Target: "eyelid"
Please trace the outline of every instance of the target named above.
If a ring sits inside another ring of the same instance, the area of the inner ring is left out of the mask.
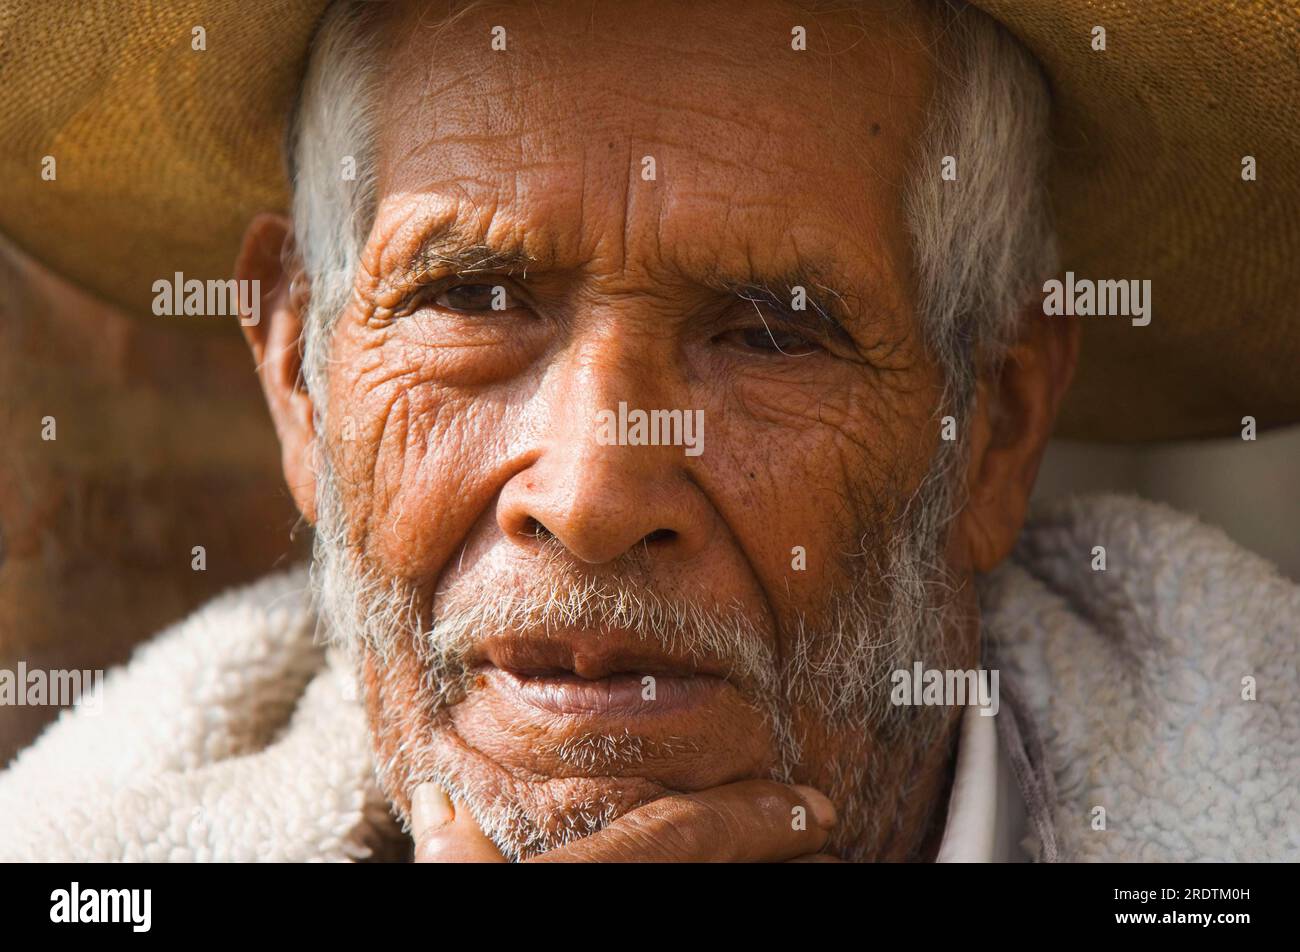
[[[855,358],[861,359],[863,356],[860,345],[846,325],[846,316],[839,302],[821,303],[810,297],[806,302],[806,310],[798,311],[787,303],[778,299],[775,306],[789,319],[792,324],[815,335],[818,339],[836,344],[851,351]]]
[[[766,295],[745,294],[740,296],[741,301],[749,310],[750,316],[760,319],[765,326],[771,321],[780,329],[788,333],[810,336],[811,342],[832,340],[836,337],[833,326],[818,310],[815,305],[810,305],[808,310],[799,311],[779,299]],[[770,318],[763,310],[764,305],[779,314]]]
[[[784,354],[789,346],[809,349],[809,353],[813,350],[826,350],[822,343],[798,331],[779,326],[773,327],[762,325],[754,325],[744,330],[763,333],[773,347]]]
[[[527,298],[509,278],[510,276],[490,273],[476,274],[461,272],[414,279],[405,296],[404,303],[408,306],[420,300],[435,296],[455,288],[480,285],[493,288],[499,286],[504,287],[508,295],[519,303],[528,304]]]

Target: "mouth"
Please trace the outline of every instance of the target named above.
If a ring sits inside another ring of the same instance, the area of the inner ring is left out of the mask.
[[[716,701],[721,693],[730,689],[728,667],[716,660],[675,655],[650,642],[625,632],[599,632],[566,631],[549,633],[544,637],[501,636],[487,640],[475,662],[476,681],[512,704],[544,714],[574,717],[651,718],[692,713]]]
[[[586,678],[566,670],[528,674],[486,665],[479,672],[491,688],[505,696],[543,712],[554,715],[638,718],[680,713],[709,704],[726,685],[723,679],[714,675],[644,674],[621,672],[597,678]]]

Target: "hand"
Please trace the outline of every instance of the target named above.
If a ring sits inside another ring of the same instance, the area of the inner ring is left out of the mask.
[[[833,803],[814,788],[760,780],[745,780],[688,794],[667,796],[628,812],[603,830],[536,857],[530,862],[839,862],[834,857],[820,853],[836,820]],[[434,784],[422,784],[412,796],[412,834],[416,842],[415,862],[506,862],[505,858],[479,827],[467,808],[453,802]]]

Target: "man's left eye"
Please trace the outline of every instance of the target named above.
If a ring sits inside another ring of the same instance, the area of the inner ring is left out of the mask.
[[[769,354],[784,356],[806,356],[818,351],[818,346],[803,335],[770,325],[763,325],[735,330],[723,337],[743,349]]]
[[[506,311],[518,307],[519,303],[504,285],[479,283],[457,285],[443,289],[434,299],[436,306],[451,310],[470,312],[495,311]]]

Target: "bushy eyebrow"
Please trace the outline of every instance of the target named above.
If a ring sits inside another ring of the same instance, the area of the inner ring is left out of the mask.
[[[426,283],[433,278],[490,273],[520,274],[525,277],[529,267],[535,263],[535,259],[521,248],[495,247],[464,235],[453,223],[426,237],[415,251],[395,268],[385,283],[407,286]]]

